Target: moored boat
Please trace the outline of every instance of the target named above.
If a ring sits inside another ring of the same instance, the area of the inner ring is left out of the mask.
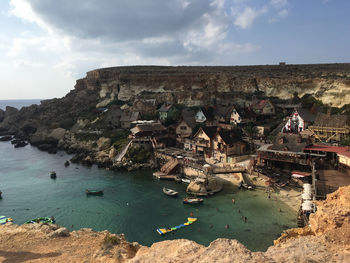
[[[182,182],[188,184],[192,183],[191,182],[191,180],[190,179],[182,178]]]
[[[54,217],[50,216],[52,217],[41,217],[30,220],[26,222],[25,223],[25,224],[38,223],[43,223],[54,224],[55,222],[55,221]]]
[[[169,196],[175,197],[176,195],[177,197],[178,192],[175,191],[175,190],[163,187],[163,193]]]
[[[202,203],[204,200],[201,198],[184,198],[183,201],[184,204],[195,204]]]
[[[55,171],[51,171],[50,174],[50,178],[52,179],[56,179],[57,177],[56,172]]]
[[[5,224],[9,222],[13,222],[13,219],[5,216],[0,216],[0,225]]]
[[[90,190],[86,189],[86,194],[89,195],[103,195],[103,190]]]

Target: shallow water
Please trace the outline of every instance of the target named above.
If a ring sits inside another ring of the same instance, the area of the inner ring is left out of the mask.
[[[14,218],[17,224],[21,224],[30,219],[42,216],[54,216],[58,224],[66,227],[71,230],[86,227],[99,231],[106,229],[114,233],[124,233],[129,241],[136,241],[144,245],[149,245],[154,242],[168,239],[187,238],[206,245],[217,238],[224,238],[237,239],[250,249],[256,251],[262,251],[267,249],[285,228],[295,227],[295,213],[282,203],[268,199],[263,191],[240,191],[235,188],[225,190],[211,197],[205,198],[204,204],[191,206],[182,204],[182,198],[186,196],[184,184],[167,181],[160,181],[152,179],[152,171],[126,172],[118,172],[72,164],[66,168],[63,163],[71,157],[62,152],[52,155],[42,152],[31,146],[16,149],[8,142],[0,142],[0,189],[3,193],[3,198],[0,202],[0,215],[4,215]],[[191,212],[199,219],[197,223],[160,237],[155,230],[159,227],[171,227],[186,222]],[[172,198],[164,195],[161,190],[163,185],[178,190],[180,197]],[[85,189],[104,189],[104,196],[86,196]],[[52,180],[48,174],[52,170],[56,171],[58,179]],[[247,217],[246,223],[241,219],[242,215]],[[235,205],[230,201],[235,198]],[[224,227],[229,223],[229,229]]]

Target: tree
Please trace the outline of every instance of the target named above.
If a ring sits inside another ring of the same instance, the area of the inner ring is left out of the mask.
[[[258,131],[257,127],[251,122],[249,122],[245,128],[245,132],[247,136],[251,139],[252,139],[257,135]]]

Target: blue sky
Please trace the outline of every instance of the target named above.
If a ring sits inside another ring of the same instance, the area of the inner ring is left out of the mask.
[[[86,72],[95,68],[126,65],[156,64],[161,65],[241,65],[274,64],[283,61],[292,64],[350,62],[350,1],[346,0],[184,0],[83,0],[1,0],[0,5],[0,99],[50,98],[63,96],[74,87],[76,79],[84,77]]]

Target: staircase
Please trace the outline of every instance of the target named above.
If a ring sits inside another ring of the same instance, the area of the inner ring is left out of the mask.
[[[166,175],[170,174],[179,164],[178,160],[176,159],[171,159],[171,160],[164,164],[160,169],[160,171],[164,173]]]
[[[132,141],[131,141],[121,150],[123,151],[119,152],[115,159],[116,162],[120,162],[123,158],[127,152],[132,143]]]

